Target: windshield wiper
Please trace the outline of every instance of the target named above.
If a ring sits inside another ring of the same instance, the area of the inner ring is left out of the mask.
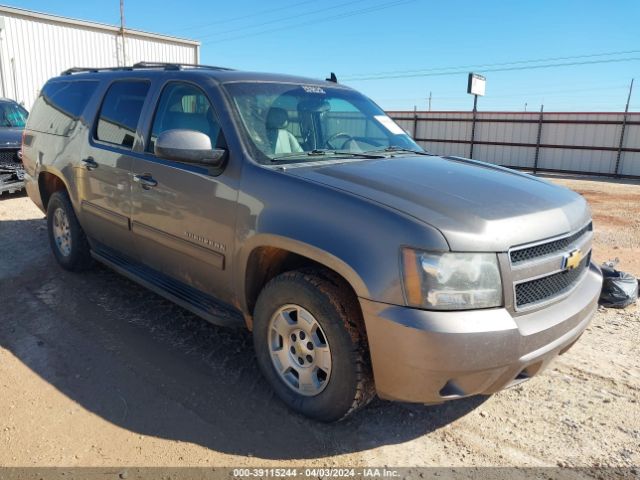
[[[419,150],[415,150],[413,149],[395,146],[390,146],[382,150],[371,150],[364,153],[383,153],[381,152],[389,153],[393,153],[397,152],[401,153],[403,152],[416,154],[417,155],[434,156],[434,154]]]
[[[356,157],[373,159],[378,158],[384,158],[384,155],[376,154],[373,152],[361,152],[341,151],[334,151],[333,153],[337,155],[351,156]]]
[[[334,157],[345,156],[361,158],[374,159],[385,158],[385,156],[381,154],[376,154],[373,152],[356,152],[321,149],[315,149],[308,152],[297,152],[284,154],[271,159],[272,162],[293,161],[302,157],[309,156],[313,157],[330,155]]]

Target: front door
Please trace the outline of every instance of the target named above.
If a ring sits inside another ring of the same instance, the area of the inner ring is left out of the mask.
[[[134,159],[132,167],[132,230],[138,257],[146,265],[160,272],[209,294],[224,300],[231,299],[231,273],[228,263],[233,248],[237,195],[237,183],[223,172],[216,176],[205,167],[162,159],[154,156],[154,143],[162,131],[174,129],[186,129],[199,131],[209,135],[213,147],[226,148],[224,137],[212,105],[204,92],[193,84],[175,81],[165,84],[158,101],[144,155]]]
[[[90,133],[91,139],[84,149],[78,173],[81,203],[80,208],[83,227],[88,235],[96,245],[110,247],[129,256],[134,256],[130,227],[131,203],[131,181],[130,172],[133,160],[132,152],[141,113],[150,85],[149,81],[131,80],[113,82],[109,87],[102,102],[95,130]]]

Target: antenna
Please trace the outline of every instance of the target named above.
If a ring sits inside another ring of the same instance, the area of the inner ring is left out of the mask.
[[[334,72],[331,72],[330,77],[325,79],[327,80],[326,81],[332,82],[334,83],[338,83],[337,78]]]

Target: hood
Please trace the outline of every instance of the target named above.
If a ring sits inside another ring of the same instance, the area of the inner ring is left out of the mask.
[[[0,127],[0,149],[5,148],[19,148],[21,145],[23,128],[7,127]]]
[[[587,202],[575,192],[529,175],[482,162],[454,157],[411,156],[313,166],[297,165],[293,168],[287,168],[287,173],[361,196],[409,215],[440,230],[453,251],[473,251],[504,252],[511,247],[564,234],[584,226],[591,219]]]

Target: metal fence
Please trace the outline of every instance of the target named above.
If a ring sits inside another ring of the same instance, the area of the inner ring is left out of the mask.
[[[640,178],[640,113],[608,112],[477,112],[475,116],[471,111],[433,111],[429,112],[394,111],[386,112],[422,146],[429,151],[438,154],[468,157],[510,167],[536,171],[575,173]]]

